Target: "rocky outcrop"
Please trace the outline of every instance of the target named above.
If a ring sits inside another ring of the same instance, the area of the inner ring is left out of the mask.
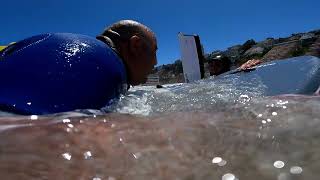
[[[307,51],[306,55],[310,55],[320,57],[320,36],[310,47],[308,53]]]
[[[297,41],[292,41],[290,42],[283,43],[279,44],[276,44],[268,53],[263,56],[262,60],[265,62],[277,59],[284,59],[290,57],[290,53],[299,47],[299,42]]]
[[[256,47],[269,48],[273,46],[275,46],[273,45],[277,43],[277,41],[273,38],[267,38],[266,40],[259,42],[253,47]]]
[[[244,56],[252,56],[258,54],[262,54],[263,53],[265,48],[261,47],[253,47],[251,48],[244,53]]]

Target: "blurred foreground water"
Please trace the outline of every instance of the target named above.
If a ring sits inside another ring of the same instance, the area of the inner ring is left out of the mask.
[[[192,84],[180,84],[168,85],[162,89],[157,89],[153,87],[136,87],[131,89],[129,93],[121,98],[118,104],[105,108],[101,111],[95,110],[82,110],[46,116],[22,116],[3,113],[0,122],[0,171],[1,179],[90,179],[94,180],[151,179],[177,179],[181,180],[202,179],[232,180],[239,179],[251,180],[264,179],[286,180],[291,179],[317,179],[320,175],[320,143],[318,139],[320,135],[320,98],[312,96],[300,96],[292,95],[272,97],[263,97],[264,86],[256,82],[240,82],[236,79],[225,79],[214,81],[210,79]]]

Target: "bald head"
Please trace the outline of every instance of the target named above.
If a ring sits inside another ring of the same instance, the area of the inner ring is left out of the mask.
[[[105,42],[118,52],[126,66],[127,70],[128,78],[129,83],[133,85],[144,83],[148,74],[149,74],[154,66],[157,62],[156,57],[157,44],[155,34],[146,26],[138,22],[131,20],[122,20],[109,26],[104,30],[100,36],[97,36],[97,38]]]
[[[151,33],[151,38],[155,40],[155,36],[151,29],[144,25],[136,21],[130,20],[121,20],[111,25],[106,28],[105,29],[100,36],[97,36],[98,39],[102,37],[106,37],[110,39],[114,44],[113,45],[117,47],[120,40],[121,41],[125,41],[129,40],[132,36],[137,35],[142,38],[148,38],[148,34],[149,36]]]
[[[117,32],[120,34],[128,33],[131,34],[143,34],[146,32],[150,32],[152,33],[151,29],[150,29],[146,26],[136,21],[130,20],[122,20],[120,21],[115,23],[105,29],[104,33],[109,30],[112,30]]]

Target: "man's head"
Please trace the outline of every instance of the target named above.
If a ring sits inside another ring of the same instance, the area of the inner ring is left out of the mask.
[[[137,85],[146,82],[147,76],[152,70],[157,63],[156,50],[157,52],[157,43],[156,38],[154,34],[149,28],[142,24],[135,21],[129,20],[123,20],[113,24],[105,29],[103,33],[96,38],[106,42],[118,52],[125,64],[127,69],[128,77],[128,83],[132,85]]]

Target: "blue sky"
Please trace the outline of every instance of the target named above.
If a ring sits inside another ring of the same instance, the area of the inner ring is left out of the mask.
[[[233,45],[240,44],[251,38],[257,41],[262,40],[268,37],[285,37],[297,32],[303,32],[316,29],[320,29],[320,0],[219,0],[185,0],[181,1],[169,0],[138,0],[132,1],[126,0],[122,1],[118,0],[53,0],[37,0],[21,1],[7,0],[0,3],[1,10],[0,45],[6,44],[33,35],[48,32],[68,32],[84,34],[94,36],[101,32],[105,26],[122,19],[131,19],[139,21],[148,26],[156,33],[158,40],[158,60],[159,64],[166,64],[171,63],[180,58],[180,51],[177,36],[178,32],[182,32],[188,34],[198,34],[204,47],[205,52],[211,52],[214,50],[222,50]]]

